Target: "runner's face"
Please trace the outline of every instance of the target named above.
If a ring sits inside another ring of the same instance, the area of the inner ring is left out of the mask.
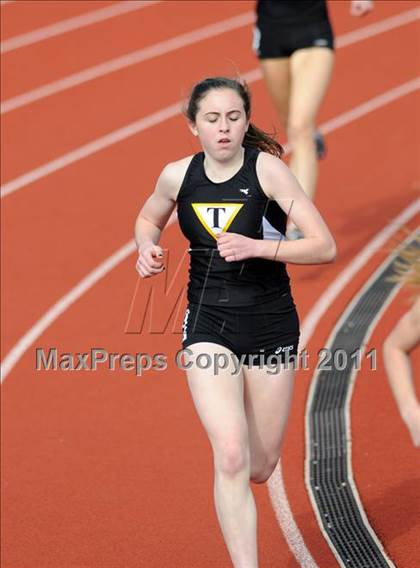
[[[204,150],[217,160],[222,161],[226,161],[236,154],[241,146],[249,124],[246,116],[242,99],[234,90],[227,88],[223,89],[213,89],[200,101],[199,108],[194,125],[190,125],[192,132],[199,137]]]

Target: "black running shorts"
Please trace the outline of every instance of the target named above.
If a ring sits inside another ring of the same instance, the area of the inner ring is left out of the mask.
[[[259,18],[257,24],[254,28],[253,44],[253,48],[256,54],[259,59],[290,57],[296,50],[313,47],[322,47],[334,50],[334,40],[332,28],[328,19],[322,21],[305,24],[286,24]]]
[[[244,356],[242,360],[245,364],[258,364],[256,357],[250,360],[249,355],[259,355],[258,361],[266,361],[269,356],[276,355],[279,361],[287,363],[289,356],[297,356],[297,352],[299,337],[299,321],[295,305],[289,291],[272,300],[252,306],[238,307],[234,308],[227,305],[202,305],[189,302],[187,307],[182,328],[183,332],[182,345],[184,349],[195,343],[202,342],[209,342],[224,346],[231,350],[239,359]]]

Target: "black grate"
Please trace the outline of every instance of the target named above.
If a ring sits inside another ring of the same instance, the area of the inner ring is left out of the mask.
[[[363,509],[356,497],[353,486],[352,473],[348,471],[348,463],[351,458],[351,450],[347,438],[350,417],[346,410],[350,402],[353,382],[356,376],[355,361],[350,355],[363,347],[385,303],[396,289],[397,284],[386,280],[394,273],[393,264],[396,256],[392,255],[382,265],[356,299],[348,314],[344,315],[329,339],[328,344],[331,354],[343,349],[347,355],[347,364],[343,370],[337,370],[331,360],[332,370],[318,370],[313,379],[311,398],[308,410],[308,453],[307,460],[308,484],[328,541],[342,566],[358,568],[379,568],[393,566],[383,550],[379,540],[365,519]],[[404,244],[402,250],[411,245],[418,246],[418,237],[412,235]]]

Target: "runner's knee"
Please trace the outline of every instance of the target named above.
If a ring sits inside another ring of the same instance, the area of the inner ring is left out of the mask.
[[[214,449],[215,467],[216,471],[224,476],[233,477],[240,473],[249,467],[249,452],[245,443],[239,438],[232,437],[217,444]]]
[[[290,143],[298,143],[302,141],[313,141],[313,137],[315,132],[315,125],[312,121],[298,120],[294,120],[289,122],[288,129],[288,139]]]

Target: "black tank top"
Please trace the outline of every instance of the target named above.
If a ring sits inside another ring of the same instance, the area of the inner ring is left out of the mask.
[[[254,239],[264,239],[262,219],[267,209],[267,202],[274,204],[269,210],[273,214],[275,209],[276,228],[284,234],[286,223],[286,215],[275,202],[270,202],[260,186],[256,171],[256,161],[260,150],[245,147],[243,167],[230,179],[221,183],[214,183],[206,176],[204,168],[204,153],[200,152],[192,158],[177,197],[177,208],[180,227],[184,235],[190,242],[190,262],[188,292],[188,301],[210,305],[228,305],[233,307],[251,305],[269,300],[290,290],[288,274],[284,263],[258,258],[253,258],[243,261],[227,262],[218,252],[215,234],[227,231],[244,235]]]
[[[256,9],[258,18],[266,20],[277,21],[292,24],[320,22],[328,19],[328,12],[325,0],[258,0]]]

